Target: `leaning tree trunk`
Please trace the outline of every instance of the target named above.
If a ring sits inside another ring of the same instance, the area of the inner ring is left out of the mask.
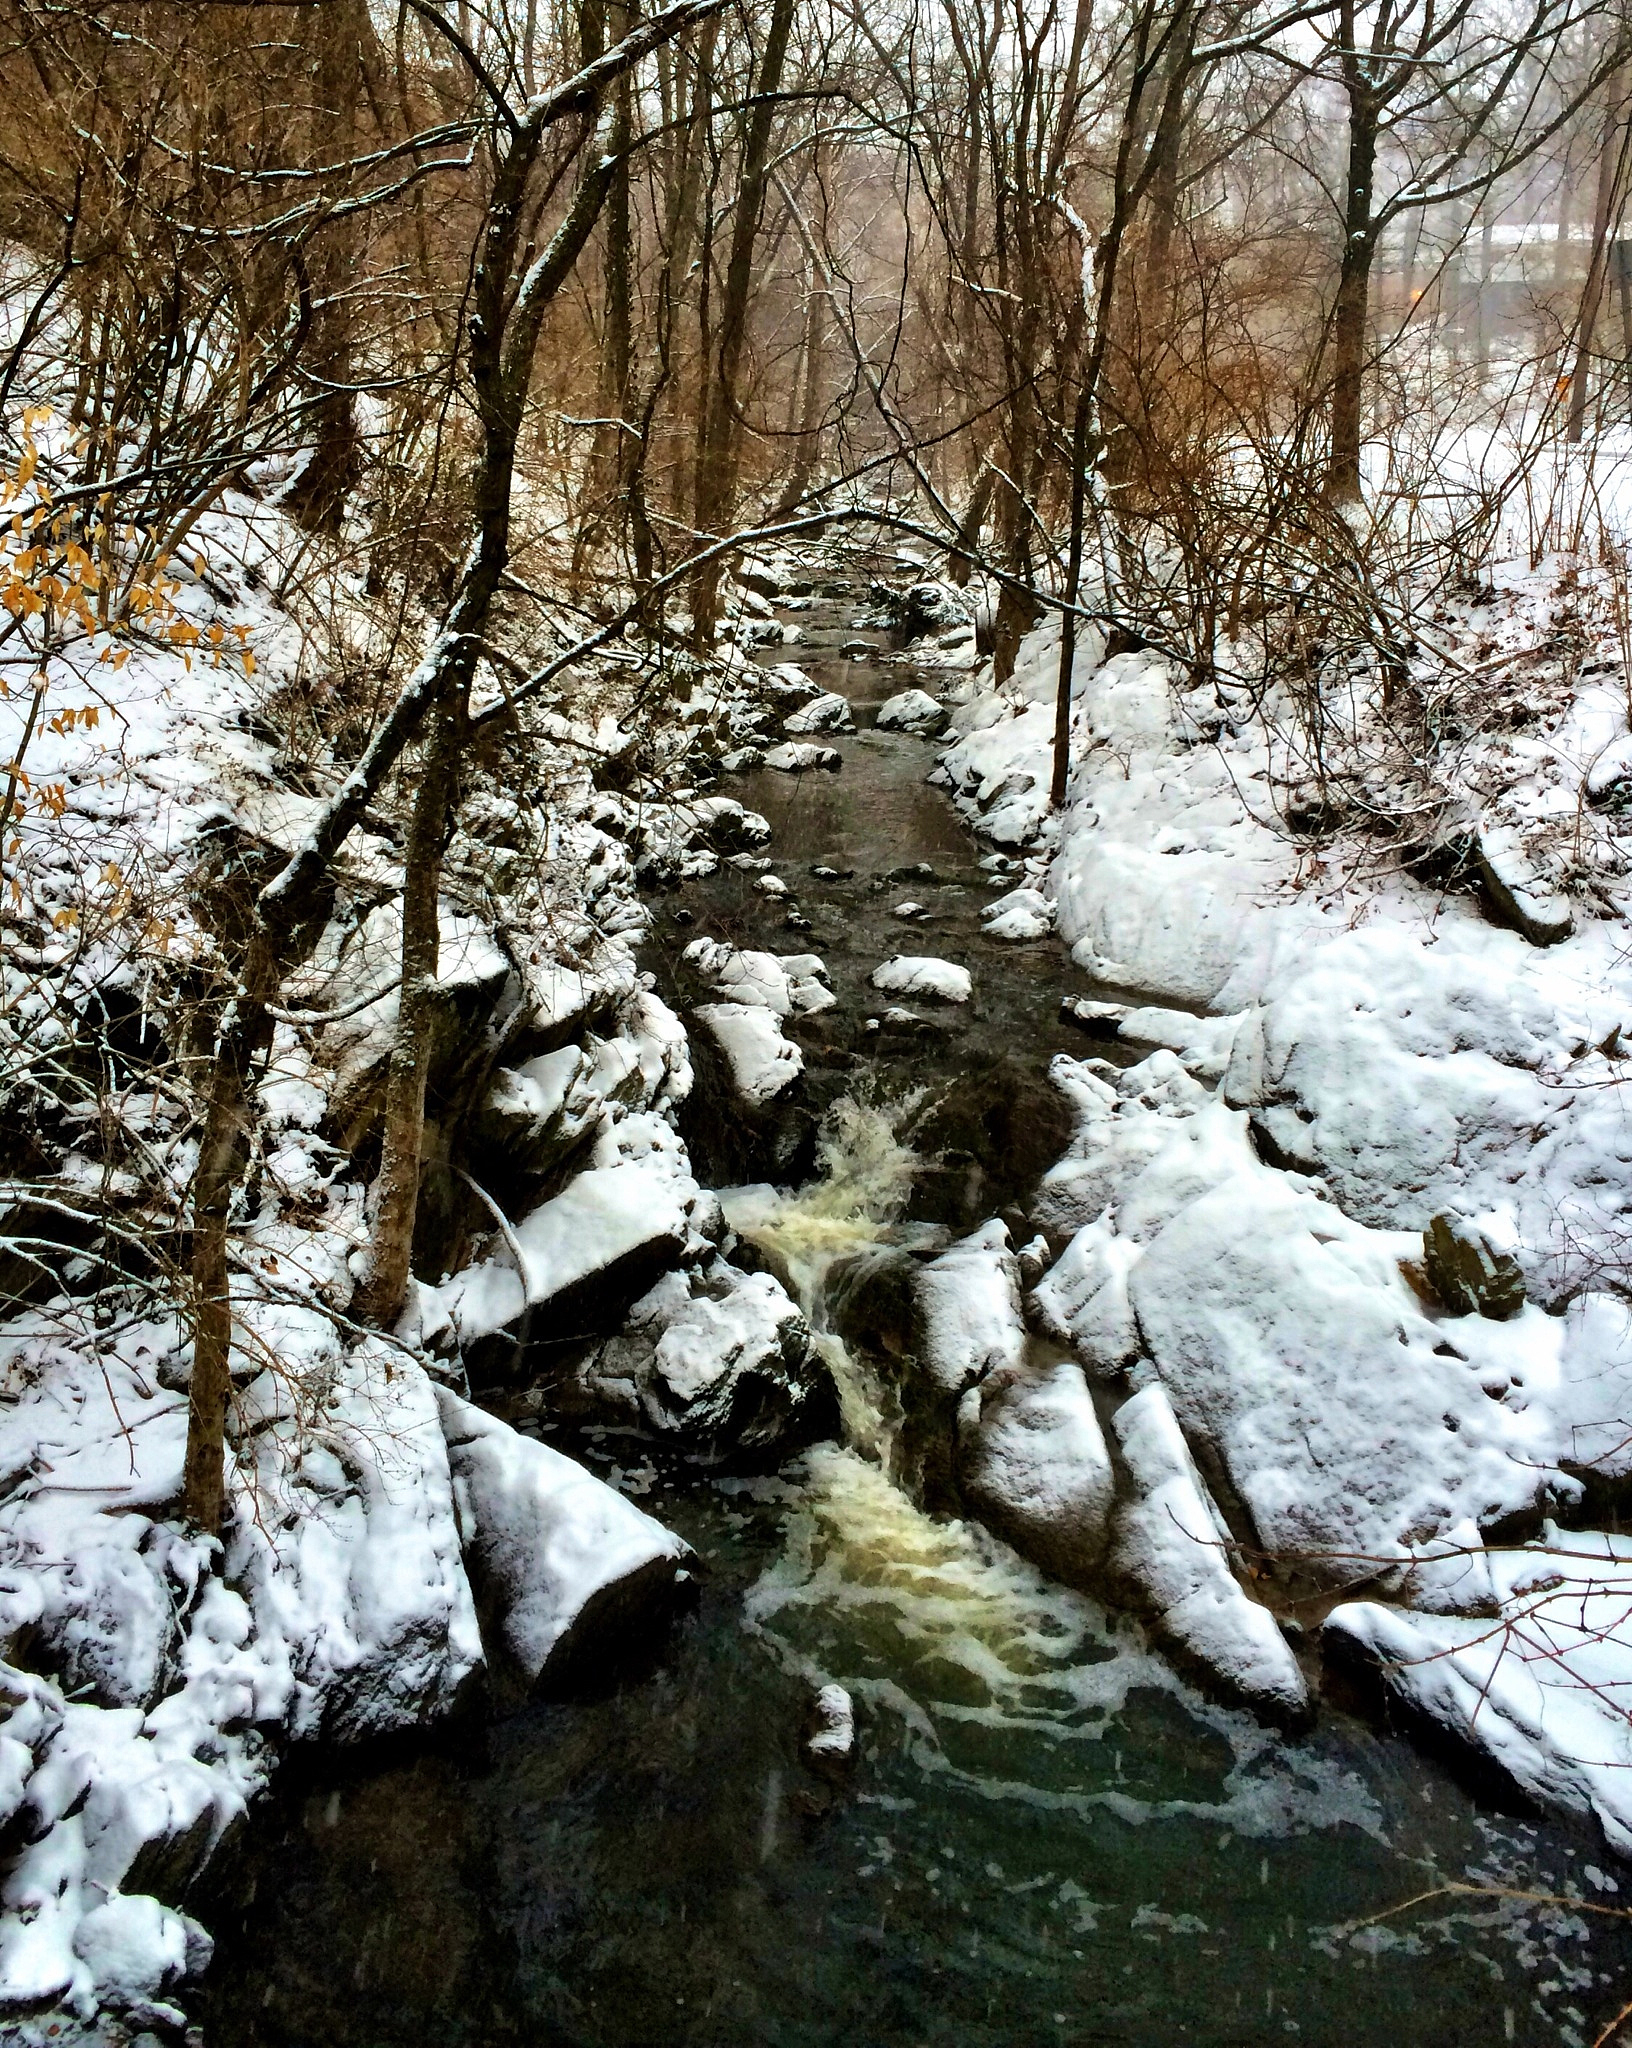
[[[260,894],[239,988],[223,1012],[211,1068],[205,1138],[193,1184],[192,1276],[194,1351],[185,1466],[184,1513],[211,1534],[221,1526],[225,1499],[223,1468],[232,1325],[227,1280],[227,1236],[233,1192],[241,1169],[253,1071],[268,1041],[282,979],[318,936],[319,910],[334,859],[405,750],[436,712],[464,700],[496,591],[507,566],[515,458],[533,360],[544,316],[573,268],[604,204],[609,178],[607,121],[586,138],[589,161],[561,226],[516,281],[530,179],[551,126],[571,112],[600,101],[622,72],[668,38],[719,9],[720,0],[676,0],[554,92],[533,102],[498,164],[481,235],[469,327],[471,381],[484,438],[475,480],[471,538],[452,601],[431,649],[398,696],[362,756],[283,869]]]
[[[368,1270],[356,1300],[357,1314],[387,1327],[399,1318],[407,1297],[419,1192],[426,1092],[433,1041],[439,950],[439,900],[442,854],[463,738],[465,715],[462,703],[446,703],[436,711],[425,746],[405,854],[398,1020],[391,1051],[385,1098],[380,1169],[372,1191],[373,1213]]]

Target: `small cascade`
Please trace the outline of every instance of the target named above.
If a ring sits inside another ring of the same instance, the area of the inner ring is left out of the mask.
[[[848,1094],[837,1098],[825,1115],[817,1143],[818,1176],[796,1191],[759,1184],[721,1192],[722,1207],[733,1230],[778,1260],[811,1327],[814,1344],[831,1371],[838,1392],[846,1442],[865,1457],[887,1466],[890,1432],[881,1395],[867,1369],[827,1325],[825,1280],[836,1259],[881,1239],[904,1215],[915,1179],[926,1163],[898,1134],[922,1104],[922,1090],[888,1100],[868,1103]]]

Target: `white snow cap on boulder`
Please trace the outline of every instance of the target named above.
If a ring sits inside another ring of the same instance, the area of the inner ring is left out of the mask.
[[[1135,1492],[1118,1517],[1113,1561],[1140,1603],[1150,1608],[1158,1631],[1181,1660],[1194,1665],[1224,1695],[1277,1722],[1298,1722],[1308,1717],[1309,1701],[1305,1681],[1271,1614],[1246,1596],[1227,1565],[1226,1533],[1213,1510],[1163,1389],[1153,1385],[1132,1396],[1112,1421]]]
[[[820,733],[849,733],[854,731],[854,721],[848,700],[837,692],[824,692],[787,716],[783,724],[789,736],[805,736]]]
[[[910,688],[889,698],[878,710],[875,721],[879,729],[900,731],[934,737],[944,731],[948,722],[948,711],[936,699],[921,689]]]
[[[882,992],[955,1004],[967,1003],[972,995],[972,977],[966,968],[932,956],[895,955],[878,966],[871,976],[871,984]]]
[[[1018,1267],[1005,1224],[995,1218],[952,1245],[916,1273],[913,1290],[919,1363],[940,1390],[956,1395],[989,1371],[1019,1364],[1025,1346]]]
[[[492,1652],[495,1641],[526,1687],[619,1645],[647,1627],[673,1585],[689,1546],[564,1454],[520,1434],[445,1388],[437,1388],[466,1557]]]
[[[982,1520],[1054,1577],[1078,1586],[1089,1585],[1105,1550],[1115,1489],[1111,1463],[1081,1366],[1068,1357],[1036,1365],[1018,1363],[999,1367],[964,1394],[959,1413],[958,1476],[962,1494]]]
[[[750,1107],[761,1108],[782,1093],[803,1074],[804,1063],[801,1049],[782,1034],[776,1013],[767,1005],[721,1003],[698,1006],[692,1014],[707,1028],[723,1053],[735,1092]]]
[[[1367,1601],[1334,1608],[1323,1631],[1329,1655],[1347,1653],[1379,1670],[1384,1683],[1435,1727],[1484,1759],[1525,1794],[1547,1807],[1598,1821],[1610,1850],[1632,1859],[1632,1733],[1625,1706],[1632,1689],[1632,1647],[1626,1640],[1625,1618],[1632,1595],[1632,1539],[1598,1532],[1561,1533],[1549,1525],[1540,1543],[1490,1554],[1499,1603],[1499,1620],[1413,1614]]]

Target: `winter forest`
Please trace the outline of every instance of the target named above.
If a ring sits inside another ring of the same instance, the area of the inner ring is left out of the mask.
[[[1632,13],[1610,0],[0,0],[0,2039],[34,2048],[1048,2048],[1298,2042],[1329,2048],[1632,2044],[1632,1280]]]

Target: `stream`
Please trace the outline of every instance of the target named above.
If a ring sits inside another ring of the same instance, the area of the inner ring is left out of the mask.
[[[1138,1625],[1050,1582],[978,1527],[923,1515],[858,1448],[818,1445],[773,1476],[705,1480],[609,1433],[583,1447],[591,1463],[694,1545],[702,1564],[698,1599],[652,1667],[589,1699],[541,1705],[367,1762],[291,1760],[200,1908],[218,1942],[201,2014],[211,2048],[373,2048],[525,2042],[601,2048],[926,2048],[1298,2041],[1338,2048],[1479,2048],[1487,2042],[1590,2044],[1630,1988],[1632,1929],[1588,1909],[1627,1901],[1583,1834],[1484,1805],[1416,1749],[1327,1704],[1311,1734],[1292,1741],[1204,1701],[1151,1649]],[[805,638],[773,652],[850,697],[861,732],[839,740],[843,772],[734,777],[720,786],[771,819],[771,862],[793,895],[772,902],[735,866],[659,901],[647,961],[673,999],[680,949],[698,934],[825,959],[839,1003],[802,1035],[815,1100],[852,1106],[834,1171],[891,1173],[890,1134],[909,1116],[939,1161],[899,1190],[910,1217],[960,1230],[1020,1202],[1067,1128],[1044,1073],[1052,1053],[1098,1051],[1058,1021],[1061,995],[1092,991],[1054,940],[1003,948],[983,935],[978,912],[994,891],[983,850],[925,778],[931,744],[868,729],[880,701],[919,680],[908,659],[845,659],[864,607],[862,587],[797,614]],[[970,967],[975,997],[941,1027],[881,1032],[867,974],[891,951],[934,954]],[[809,1769],[799,1743],[813,1683],[846,1685],[857,1704],[858,1762],[839,1784]],[[910,897],[932,914],[905,927],[894,907]],[[934,875],[880,880],[918,862]]]

